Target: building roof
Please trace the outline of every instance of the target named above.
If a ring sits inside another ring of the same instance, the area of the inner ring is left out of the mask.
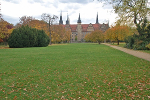
[[[109,27],[109,25],[107,24],[91,24],[94,29],[94,30],[98,30],[101,29],[102,25],[105,25],[105,27]],[[77,24],[69,24],[69,26],[72,32],[77,32]],[[88,28],[90,24],[81,24],[82,30],[83,32],[87,32]],[[63,25],[63,27],[66,27],[68,25]]]
[[[76,32],[77,26],[77,24],[71,24],[73,25],[69,25],[71,29],[71,31],[72,31]]]

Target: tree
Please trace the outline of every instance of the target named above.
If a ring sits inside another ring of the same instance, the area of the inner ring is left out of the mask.
[[[52,41],[55,43],[59,43],[64,40],[65,30],[65,28],[61,25],[54,25],[51,27],[53,31],[52,36]]]
[[[30,20],[32,21],[28,22],[28,26],[33,27],[31,28],[35,28],[39,30],[44,30],[47,35],[49,36],[49,32],[48,25],[45,21],[41,20],[39,20],[33,19],[35,20]]]
[[[22,26],[18,28],[14,29],[8,40],[9,47],[12,48],[16,48],[31,47],[43,47],[48,46],[49,42],[49,38],[45,33],[43,30],[38,30],[34,28],[32,28],[27,25],[28,26]]]
[[[84,38],[86,42],[90,42],[90,33],[89,33],[85,35],[85,38]]]
[[[125,47],[127,48],[139,50],[145,50],[150,48],[146,45],[150,44],[150,23],[147,27],[147,24],[146,26],[147,20],[145,19],[143,24],[140,26],[139,27],[140,30],[138,30],[142,32],[142,34],[141,35],[137,34],[135,34],[126,38],[125,40],[126,44]]]
[[[51,36],[51,28],[50,28],[54,20],[55,21],[58,17],[55,15],[53,15],[53,18],[51,15],[44,13],[43,13],[41,17],[43,21],[47,22],[49,26],[49,31],[50,43],[49,43],[51,46],[51,39],[52,41]]]
[[[128,26],[123,26],[117,25],[109,29],[105,32],[106,38],[107,39],[108,39],[112,41],[117,41],[118,46],[119,45],[119,41],[124,40],[124,38],[130,35],[131,35],[130,30]]]
[[[31,21],[36,19],[31,16],[22,16],[20,19],[19,25],[20,23],[21,27],[23,24],[25,26],[29,24],[30,21],[31,23]]]
[[[150,8],[148,7],[149,5],[148,0],[97,0],[102,2],[103,1],[104,1],[110,4],[112,4],[115,11],[119,16],[120,18],[120,22],[123,23],[121,22],[126,23],[134,23],[134,24],[136,27],[137,29],[140,25],[141,26],[142,23],[144,23],[144,19],[148,16],[150,16]],[[139,34],[143,34],[139,31],[138,30]]]
[[[68,42],[68,44],[71,39],[71,30],[65,30],[65,35],[64,40]]]
[[[64,42],[69,42],[70,41],[71,31],[67,29],[64,29],[66,28],[62,25],[53,25],[51,28],[53,32],[52,33],[52,42],[56,43],[57,41],[57,43]]]
[[[13,29],[13,25],[2,19],[0,21],[0,39],[4,40],[2,41],[5,42],[5,46],[6,45],[8,44],[6,43],[8,38],[9,36],[12,32],[14,28]]]
[[[87,34],[86,39],[88,40],[89,38],[90,41],[97,42],[100,44],[103,40],[104,42],[104,33],[100,30],[96,30],[94,31],[90,34]]]

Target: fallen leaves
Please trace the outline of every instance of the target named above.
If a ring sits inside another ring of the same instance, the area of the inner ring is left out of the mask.
[[[13,100],[17,100],[17,96],[16,95],[13,99]]]
[[[25,88],[22,90],[27,91],[27,89]]]

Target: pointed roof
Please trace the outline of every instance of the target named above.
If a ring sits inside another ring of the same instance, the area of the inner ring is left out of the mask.
[[[69,17],[67,12],[67,17],[66,24],[69,24]]]
[[[62,12],[61,10],[60,17],[59,24],[63,24],[62,16]]]
[[[79,12],[79,17],[77,21],[77,23],[81,23],[80,14]]]
[[[97,11],[96,23],[97,24],[99,24],[98,19],[98,13]]]

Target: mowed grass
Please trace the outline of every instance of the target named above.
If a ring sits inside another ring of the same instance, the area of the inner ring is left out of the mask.
[[[140,50],[140,51],[148,53],[150,53],[150,50]]]
[[[28,100],[35,99],[48,100],[50,99],[55,100],[66,99],[70,100],[75,99],[73,100],[81,99],[85,100],[98,99],[98,100],[102,99],[145,99],[145,100],[150,98],[150,62],[140,59],[104,45],[92,44],[69,44],[65,45],[55,45],[47,47],[35,48],[24,48],[4,49],[0,49],[0,99],[9,99],[7,100],[14,99],[21,100],[23,99]]]

